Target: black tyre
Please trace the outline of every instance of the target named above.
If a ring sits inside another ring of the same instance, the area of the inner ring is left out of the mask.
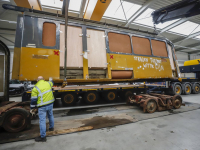
[[[126,101],[127,98],[131,95],[133,95],[133,91],[129,90],[124,91],[120,92],[120,95],[119,95],[122,100],[125,101]]]
[[[197,94],[200,93],[200,85],[196,83],[194,83],[192,87],[192,92],[193,94]]]
[[[149,113],[154,113],[156,111],[157,107],[156,101],[153,99],[152,99],[147,102],[146,111]]]
[[[182,104],[182,100],[181,96],[177,95],[176,95],[174,96],[173,96],[172,100],[173,106],[175,109],[179,109],[180,108]]]
[[[174,90],[174,94],[177,95],[181,95],[182,91],[182,89],[181,85],[177,84],[175,84],[173,90]]]
[[[3,124],[3,127],[6,131],[11,132],[19,132],[25,129],[26,129],[26,128],[30,123],[28,116],[29,118],[29,112],[27,110],[20,108],[15,108],[13,109],[12,109],[7,112],[6,112]]]
[[[95,91],[88,91],[90,92],[86,92],[83,97],[84,101],[88,104],[93,104],[97,103],[98,99],[99,101],[99,96],[97,92]]]
[[[184,87],[183,91],[185,95],[187,95],[191,94],[192,89],[190,84],[186,83],[184,86]]]
[[[72,92],[68,92],[70,93],[66,93],[62,95],[61,100],[63,105],[66,106],[70,106],[74,105],[77,101],[77,94]]]
[[[117,95],[116,91],[108,91],[104,93],[103,96],[106,101],[111,103],[116,101],[117,97]]]

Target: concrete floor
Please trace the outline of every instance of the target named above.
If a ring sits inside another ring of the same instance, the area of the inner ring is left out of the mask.
[[[195,150],[200,150],[200,131],[199,127],[200,121],[199,117],[200,113],[200,109],[195,110],[183,113],[177,114],[141,121],[134,123],[123,125],[112,128],[105,128],[101,129],[82,132],[69,134],[50,137],[46,138],[48,139],[46,143],[37,143],[33,140],[22,141],[18,142],[9,143],[0,145],[0,150],[9,150],[13,149],[28,150],[42,149],[49,150],[61,149],[74,150],[132,150]],[[193,95],[183,96],[183,100],[187,102],[198,103],[200,104],[200,94],[196,95],[191,94]]]

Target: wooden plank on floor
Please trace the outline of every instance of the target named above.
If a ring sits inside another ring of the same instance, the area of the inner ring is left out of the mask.
[[[57,135],[70,133],[84,131],[89,130],[102,128],[115,126],[129,123],[134,122],[138,121],[137,120],[130,116],[124,113],[122,114],[111,115],[101,116],[97,116],[89,118],[81,119],[67,120],[55,122],[55,123],[54,127],[55,131],[47,132],[47,136],[52,136]],[[39,124],[35,125],[32,125],[30,129],[28,130],[17,133],[13,133],[3,132],[0,133],[0,144],[2,143],[6,143],[10,142],[19,141],[25,140],[32,139],[39,136]],[[47,128],[48,130],[48,126],[47,124]]]

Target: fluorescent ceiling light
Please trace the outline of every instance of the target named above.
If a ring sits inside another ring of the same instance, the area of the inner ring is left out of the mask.
[[[42,5],[48,6],[56,8],[60,8],[61,9],[63,5],[63,1],[57,0],[40,0]],[[69,10],[78,11],[79,11],[81,3],[81,0],[70,0],[69,6]]]
[[[78,11],[80,10],[80,8],[82,0],[70,0],[69,6],[69,10]]]
[[[170,30],[169,31],[180,34],[188,36],[186,35],[188,35],[192,34],[196,32],[199,32],[200,30],[200,25],[196,23],[189,21],[186,22],[180,25],[175,27]]]
[[[41,0],[41,4],[43,5],[55,7],[60,8],[62,8],[63,2],[59,0]]]
[[[200,39],[200,36],[198,36],[194,38]]]
[[[1,2],[10,2],[10,0],[1,0]]]
[[[4,20],[0,19],[0,21],[12,23],[16,24],[18,22],[14,21]]]
[[[126,18],[129,19],[141,7],[140,5],[134,4],[133,3],[129,3],[129,2],[122,1],[122,5],[121,4],[120,0],[112,0],[109,6],[104,14],[104,17],[109,17],[109,18],[116,18],[116,19],[120,19],[120,20],[126,20]],[[124,11],[125,11],[125,15],[124,15],[123,8],[124,8]],[[122,5],[123,5],[123,8],[122,8]],[[125,17],[125,15],[127,16]]]

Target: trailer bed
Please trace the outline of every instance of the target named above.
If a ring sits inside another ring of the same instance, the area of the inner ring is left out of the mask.
[[[124,89],[139,88],[147,88],[148,86],[152,86],[165,87],[165,85],[151,84],[138,84],[134,85],[132,84],[130,85],[107,85],[91,86],[68,86],[63,88],[61,87],[54,87],[53,89],[54,91],[58,91],[59,92],[72,90],[73,91],[77,91],[92,90],[104,90],[119,89]]]

